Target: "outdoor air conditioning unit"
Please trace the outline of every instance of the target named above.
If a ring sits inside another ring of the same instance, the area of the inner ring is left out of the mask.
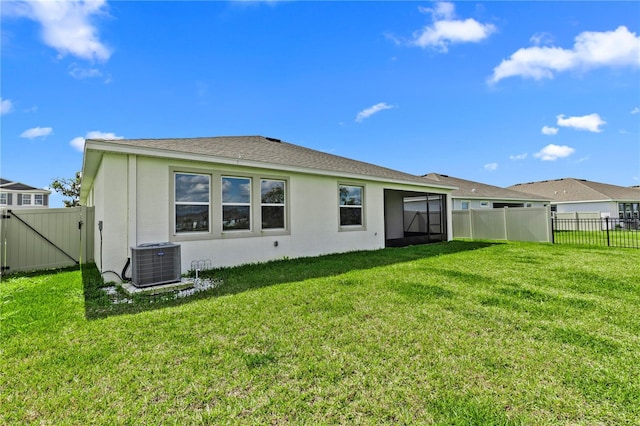
[[[137,287],[145,287],[176,282],[181,281],[181,266],[180,245],[167,242],[165,243],[152,243],[142,244],[135,247],[131,247],[132,283]]]

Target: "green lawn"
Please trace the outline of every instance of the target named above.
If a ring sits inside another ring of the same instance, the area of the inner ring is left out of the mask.
[[[638,424],[640,410],[640,250],[541,244],[458,242],[270,263],[216,271],[212,275],[225,280],[223,286],[188,300],[136,299],[131,304],[111,305],[94,267],[73,271],[3,279],[0,288],[0,424],[336,424]]]
[[[554,231],[554,242],[557,244],[575,244],[588,245],[605,246],[627,248],[640,248],[640,231],[636,230],[629,230],[614,229],[607,231]]]

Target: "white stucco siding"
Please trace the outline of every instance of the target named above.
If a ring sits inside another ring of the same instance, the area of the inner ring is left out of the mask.
[[[396,239],[404,237],[403,217],[404,213],[403,206],[403,194],[399,191],[388,191],[386,195],[385,202],[386,228],[386,239]]]
[[[204,239],[175,238],[170,225],[173,213],[171,186],[174,171],[208,173],[212,175],[210,209],[220,209],[219,180],[221,175],[254,176],[274,177],[274,171],[211,164],[140,157],[135,157],[135,167],[131,167],[132,157],[106,154],[96,177],[93,192],[102,195],[103,202],[96,202],[96,221],[104,220],[103,260],[106,268],[120,271],[124,265],[131,245],[158,242],[173,241],[181,245],[182,271],[190,270],[192,261],[210,260],[214,266],[230,266],[244,263],[265,261],[286,257],[290,258],[356,250],[384,248],[384,231],[383,186],[377,183],[291,173],[281,175],[287,182],[287,204],[288,230],[280,235],[264,235],[248,237],[242,231],[221,233],[220,224],[211,222],[212,237]],[[364,186],[364,207],[365,227],[357,230],[339,230],[338,187],[339,183],[345,183]],[[259,212],[259,195],[254,193],[252,212]],[[136,206],[128,206],[131,191],[135,192]],[[258,216],[254,213],[252,227],[259,232]],[[128,214],[135,214],[135,220],[131,220]],[[129,229],[131,223],[135,223],[135,229]],[[105,176],[108,168],[110,177]],[[135,171],[135,178],[129,175]]]
[[[142,244],[171,241],[181,245],[181,271],[187,272],[195,261],[210,261],[213,267],[229,266],[277,259],[302,257],[359,250],[373,250],[385,247],[385,189],[436,192],[425,187],[298,173],[198,162],[105,153],[90,191],[96,210],[96,236],[98,236],[97,221],[104,221],[101,270],[121,271],[130,255],[130,247]],[[210,232],[174,234],[174,205],[172,190],[175,172],[206,174],[210,176]],[[221,176],[252,177],[251,210],[252,231],[223,232],[221,221]],[[261,178],[280,179],[286,182],[286,202],[287,230],[263,231],[259,220],[261,208],[259,191]],[[364,186],[364,227],[339,227],[339,188],[340,184]],[[100,259],[99,236],[96,241],[96,259]]]
[[[617,203],[608,201],[603,201],[601,202],[567,203],[560,203],[556,204],[557,212],[599,212],[602,214],[608,214],[612,217],[618,217],[618,207]]]
[[[127,198],[128,194],[127,157],[122,155],[104,155],[95,177],[92,190],[95,210],[95,258],[99,268],[103,271],[108,270],[113,270],[119,273],[124,266],[129,255],[126,243],[128,236],[127,219],[128,211]],[[102,238],[98,226],[99,222],[103,222]]]
[[[469,202],[469,208],[472,209],[489,208],[493,208],[494,203],[522,203],[524,208],[529,203],[532,205],[529,207],[545,207],[546,202],[538,201],[512,200],[500,199],[492,199],[478,200],[474,199],[454,198],[453,201],[453,206],[454,210],[462,210],[462,202]],[[484,202],[489,204],[483,206],[482,204]]]
[[[170,182],[172,175],[166,160],[162,160],[146,157],[137,157],[136,165],[136,196],[137,200],[135,240],[135,245],[153,242],[165,242],[171,240],[170,229],[171,200],[170,193]]]

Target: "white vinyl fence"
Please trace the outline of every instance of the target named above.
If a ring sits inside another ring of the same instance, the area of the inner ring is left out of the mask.
[[[26,209],[12,210],[4,208],[0,210],[1,215],[0,228],[0,270],[2,274],[24,271],[41,270],[72,266],[94,260],[93,255],[93,233],[94,209],[85,207],[76,207],[72,208],[48,209]]]
[[[455,210],[452,213],[453,225],[453,238],[459,238],[520,241],[543,242],[552,242],[551,215],[549,207],[539,208],[519,208],[485,209]]]

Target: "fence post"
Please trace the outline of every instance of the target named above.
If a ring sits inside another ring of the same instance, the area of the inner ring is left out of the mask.
[[[609,217],[605,217],[606,228],[607,242],[607,246],[610,246],[610,242],[609,225]]]
[[[555,244],[555,222],[556,218],[552,216],[551,219],[551,243],[554,244]]]

